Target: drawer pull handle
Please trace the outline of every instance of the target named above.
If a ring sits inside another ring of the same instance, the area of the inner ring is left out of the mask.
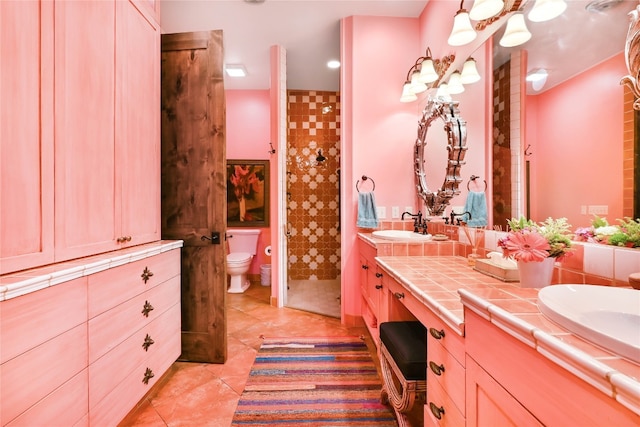
[[[146,284],[147,282],[153,275],[152,271],[147,268],[146,266],[141,276],[144,283]]]
[[[429,331],[432,336],[436,339],[441,339],[445,337],[445,333],[444,330],[438,330],[434,328],[430,328]]]
[[[380,278],[384,275],[381,273],[377,272],[376,275],[377,278]]]
[[[369,266],[367,265],[363,265],[360,267],[364,270],[368,270]]]
[[[155,309],[154,308],[148,301],[145,301],[145,303],[143,307],[142,314],[146,317],[148,317],[150,312]]]
[[[123,243],[128,242],[132,240],[132,237],[130,236],[121,236],[123,237],[119,237],[115,240],[119,243]]]
[[[435,417],[439,420],[441,420],[443,415],[445,414],[445,411],[443,407],[439,407],[437,406],[432,402],[429,403],[429,404],[431,412],[432,412]]]
[[[155,376],[153,372],[150,368],[147,367],[142,381],[144,384],[148,384],[150,379],[154,377]]]
[[[142,346],[146,352],[149,348],[153,343],[154,345],[154,340],[151,338],[149,334],[146,334],[146,336],[142,345]]]
[[[379,284],[375,286],[375,289],[379,289],[378,290],[383,288],[383,285],[381,284]]]
[[[404,293],[395,292],[394,295],[397,299],[401,299],[404,298]]]
[[[435,375],[439,376],[443,375],[442,374],[445,370],[444,365],[441,364],[439,365],[432,361],[430,361],[429,364],[430,368]]]

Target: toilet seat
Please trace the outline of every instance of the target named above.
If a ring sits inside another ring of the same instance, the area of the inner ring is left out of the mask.
[[[245,262],[252,259],[252,255],[250,253],[244,252],[240,252],[238,253],[231,253],[227,254],[227,262],[231,264],[236,264]]]

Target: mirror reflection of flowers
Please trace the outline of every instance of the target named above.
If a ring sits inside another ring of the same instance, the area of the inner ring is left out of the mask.
[[[629,217],[617,220],[620,225],[610,225],[606,218],[599,217],[595,215],[590,226],[578,228],[575,233],[575,239],[580,241],[605,244],[624,247],[640,247],[640,218],[635,220]]]
[[[233,193],[239,205],[238,221],[250,221],[259,220],[263,218],[256,218],[255,214],[251,212],[251,205],[256,205],[255,207],[263,206],[264,200],[259,200],[263,197],[262,193],[264,186],[264,176],[261,176],[255,165],[235,165],[233,172],[229,177],[229,181],[233,188]]]
[[[498,240],[498,246],[502,249],[504,257],[526,262],[540,262],[548,257],[552,257],[559,261],[572,254],[571,241],[572,234],[571,227],[566,218],[553,219],[549,218],[540,223],[521,217],[517,219],[506,220],[511,231],[503,238]]]

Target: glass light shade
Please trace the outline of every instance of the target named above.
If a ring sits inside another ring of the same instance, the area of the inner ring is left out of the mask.
[[[550,20],[562,14],[566,10],[567,6],[564,0],[536,0],[535,4],[531,10],[528,15],[529,20],[533,22],[541,22]]]
[[[418,72],[417,70],[412,73],[411,78],[411,89],[414,94],[420,93],[425,91],[428,89],[427,88],[426,84],[420,81],[419,76],[420,76],[419,71]]]
[[[455,16],[452,31],[448,39],[448,44],[452,46],[460,46],[468,44],[475,39],[477,35],[471,24],[468,12],[464,9],[460,9]]]
[[[456,71],[450,76],[448,84],[448,92],[451,94],[459,94],[463,92],[465,90],[463,85],[461,81],[461,77],[460,72]]]
[[[410,82],[406,82],[403,87],[402,94],[400,100],[400,102],[411,102],[417,100],[417,96],[415,94],[411,89],[411,84]]]
[[[426,84],[436,81],[439,77],[435,69],[434,64],[432,59],[427,59],[422,62],[419,78],[419,81]]]
[[[547,80],[548,74],[547,69],[536,69],[536,70],[529,72],[526,77],[526,81],[530,82],[533,88],[536,92],[541,90],[544,86]]]
[[[502,47],[512,47],[520,45],[526,42],[531,38],[531,34],[527,29],[523,13],[516,13],[508,19],[505,32],[499,43]]]
[[[481,77],[478,72],[474,58],[470,58],[464,63],[460,78],[461,84],[470,84],[480,81]]]
[[[448,85],[445,83],[441,83],[438,87],[438,88],[436,92],[436,97],[448,101],[452,99],[448,90]]]
[[[504,7],[504,3],[503,0],[475,0],[475,1],[469,13],[469,17],[473,20],[479,21],[480,20],[484,20],[492,17],[496,15],[502,11]]]

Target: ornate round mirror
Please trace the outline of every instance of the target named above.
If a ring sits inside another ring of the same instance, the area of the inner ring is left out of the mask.
[[[424,201],[429,216],[442,216],[446,207],[452,198],[460,193],[458,188],[462,179],[460,173],[461,167],[464,163],[464,157],[467,149],[466,144],[466,122],[459,117],[458,101],[445,101],[439,98],[429,100],[423,111],[423,114],[418,126],[418,135],[414,149],[414,167],[416,175],[416,185],[418,194]],[[448,153],[445,178],[442,187],[434,191],[429,190],[425,171],[426,169],[425,148],[427,144],[427,132],[432,124],[437,119],[442,119],[447,137],[447,149]]]

